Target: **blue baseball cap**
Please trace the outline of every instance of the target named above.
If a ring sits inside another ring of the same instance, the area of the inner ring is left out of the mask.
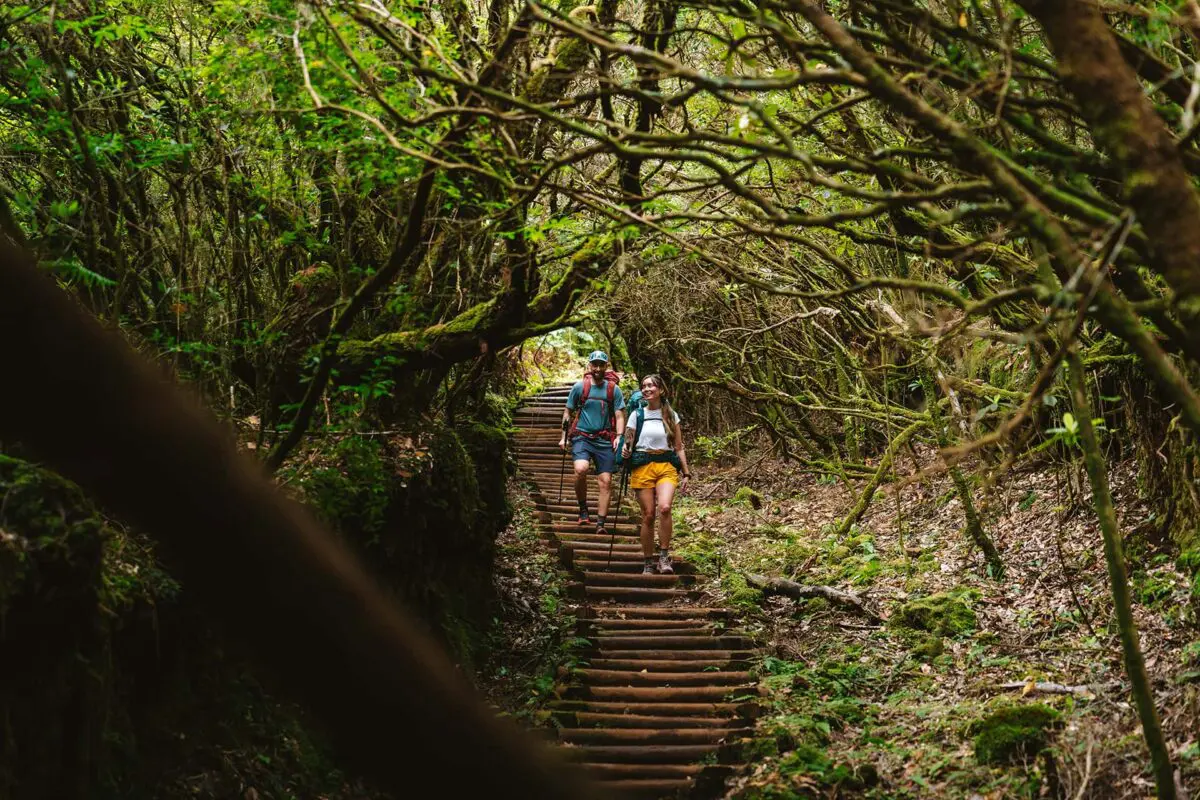
[[[598,350],[591,353],[588,358],[589,363],[598,362],[602,362],[607,363],[609,360],[607,354]]]

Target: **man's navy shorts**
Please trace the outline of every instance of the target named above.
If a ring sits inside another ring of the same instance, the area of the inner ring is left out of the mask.
[[[615,469],[615,454],[611,442],[605,437],[590,438],[582,436],[574,436],[571,442],[572,455],[574,460],[590,459],[595,465],[596,473],[613,473]]]

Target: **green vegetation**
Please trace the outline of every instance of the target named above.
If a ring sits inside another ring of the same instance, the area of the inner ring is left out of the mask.
[[[9,730],[20,734],[18,749],[10,739],[0,749],[0,795],[66,797],[77,791],[94,798],[186,796],[200,774],[215,796],[236,794],[249,785],[268,795],[349,797],[344,776],[335,768],[324,742],[309,732],[301,710],[273,699],[239,661],[223,653],[181,586],[165,572],[149,542],[136,533],[109,525],[74,485],[31,463],[0,455],[0,629],[5,654],[0,685],[0,716]],[[364,789],[353,796],[373,797]]]
[[[738,503],[746,505],[756,509],[761,508],[762,504],[762,496],[756,491],[748,487],[743,486],[736,491],[732,499],[734,503]]]
[[[1173,771],[1193,740],[1156,686],[1173,685],[1200,608],[1200,184],[1193,5],[1055,1],[823,3],[521,2],[376,3],[263,0],[62,0],[0,3],[0,238],[26,250],[75,302],[196,393],[289,493],[304,501],[475,672],[486,657],[497,533],[509,523],[511,398],[580,371],[579,355],[602,346],[626,373],[665,373],[702,480],[727,469],[694,500],[681,499],[678,550],[751,625],[849,642],[886,689],[842,692],[886,711],[838,726],[815,711],[786,729],[797,744],[776,757],[795,783],[772,792],[890,792],[867,777],[876,752],[907,791],[1068,793],[1029,766],[1022,780],[958,766],[933,705],[939,688],[960,698],[951,714],[976,713],[960,682],[1008,685],[1038,678],[1130,688],[1162,800],[1175,798]],[[229,689],[232,664],[183,612],[190,601],[147,540],[94,510],[73,488],[19,461],[0,465],[10,504],[0,511],[0,636],[48,628],[47,644],[15,637],[50,686],[4,720],[6,770],[19,752],[68,753],[70,764],[35,759],[45,776],[120,772],[108,750],[38,738],[37,703],[61,708],[70,684],[102,719],[85,736],[161,707],[120,683],[155,685],[157,672],[117,646],[163,624],[207,655],[186,679]],[[749,571],[854,593],[858,601],[766,597],[745,583]],[[297,764],[267,753],[278,794],[324,793],[323,780],[291,788],[282,775]],[[885,736],[905,722],[936,739],[901,755]],[[262,735],[304,728],[288,711],[256,716]],[[227,742],[206,717],[190,740],[217,753]],[[786,658],[820,651],[805,674],[846,660],[809,642]],[[244,788],[232,779],[203,795],[232,797]],[[14,373],[13,392],[51,391]],[[139,737],[114,734],[128,763]],[[1041,760],[1078,755],[1052,743]],[[1131,772],[1144,753],[1112,759]],[[3,451],[21,456],[19,435]]]
[[[970,727],[968,732],[974,734],[974,751],[977,759],[983,764],[1012,764],[1031,759],[1047,746],[1050,731],[1060,722],[1060,713],[1042,704],[1025,704],[1003,707],[993,712]]]
[[[897,608],[890,619],[893,624],[942,636],[958,636],[974,630],[977,626],[977,617],[968,602],[979,593],[968,589],[957,589],[950,592],[943,592],[908,601]]]

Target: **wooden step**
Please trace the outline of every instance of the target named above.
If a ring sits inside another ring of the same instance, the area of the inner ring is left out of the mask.
[[[618,562],[614,560],[611,564],[605,559],[599,559],[592,557],[575,559],[574,567],[582,571],[628,573],[641,573],[643,566],[643,560],[639,559],[635,561],[631,559]],[[695,570],[690,564],[673,558],[672,563],[676,575],[695,575]]]
[[[626,659],[592,658],[587,660],[587,666],[596,669],[631,670],[639,671],[643,670],[659,672],[689,672],[713,670],[734,670],[745,669],[749,664],[749,660],[714,659],[679,660],[655,659]]]
[[[678,717],[707,717],[727,715],[752,719],[757,718],[759,711],[757,703],[724,701],[714,702],[655,702],[608,700],[566,699],[557,699],[549,703],[549,708],[553,711],[614,714],[656,715]]]
[[[719,624],[710,619],[700,618],[639,619],[597,618],[577,618],[577,627],[603,631],[624,630],[654,630],[684,628],[696,628],[716,631],[722,629]]]
[[[562,728],[557,731],[560,741],[573,744],[614,744],[681,745],[704,743],[719,743],[731,737],[740,737],[745,735],[745,731],[722,728],[669,728],[663,729],[620,727],[612,728]]]
[[[650,603],[681,599],[696,599],[699,594],[683,589],[613,586],[589,586],[581,584],[572,584],[568,586],[569,596],[582,600],[607,598]]]
[[[723,728],[746,727],[752,721],[728,715],[722,716],[682,716],[585,712],[561,712],[552,712],[561,726],[571,728],[586,727],[674,728]]]
[[[570,744],[562,746],[559,751],[573,759],[594,762],[627,763],[690,764],[700,761],[713,754],[720,754],[724,746],[717,743],[684,745],[584,745]]]
[[[693,703],[716,702],[729,702],[731,698],[757,696],[760,691],[756,685],[726,686],[649,687],[570,685],[563,690],[563,696],[567,699],[600,700],[635,702],[688,702]]]
[[[611,543],[614,548],[619,545],[636,548],[641,553],[641,546],[637,539],[631,536],[604,534],[597,534],[593,532],[571,531],[558,532],[554,531],[555,538],[562,543],[575,543],[599,545],[605,552]]]
[[[585,606],[581,611],[594,618],[633,619],[658,619],[680,617],[723,619],[731,616],[727,608],[690,605],[648,607],[612,604]]]
[[[575,680],[590,685],[651,686],[690,686],[745,685],[753,682],[753,676],[747,671],[718,672],[714,671],[688,672],[660,672],[617,670],[590,668],[574,668],[570,673]]]
[[[682,778],[697,776],[711,765],[691,764],[635,764],[583,763],[578,765],[586,772],[599,778]]]
[[[668,587],[692,585],[695,581],[694,576],[689,575],[630,573],[621,573],[590,571],[584,571],[580,573],[585,583],[590,586],[625,586]]]
[[[635,527],[622,525],[615,528],[606,526],[606,533],[597,533],[597,524],[593,521],[586,526],[573,522],[544,524],[540,526],[543,531],[552,533],[561,541],[568,541],[591,542],[607,545],[610,541],[620,544],[637,544],[640,548],[640,540]]]
[[[665,798],[682,797],[693,791],[695,784],[689,779],[599,779],[597,784],[607,791],[627,800],[661,800]]]
[[[647,630],[643,629],[620,629],[616,630],[606,629],[594,629],[589,638],[599,638],[602,645],[610,637],[624,637],[637,636],[641,637],[656,636],[666,637],[697,636],[703,637],[720,636],[725,634],[724,630],[708,627],[690,627],[677,624],[677,627]]]
[[[603,647],[607,649],[622,650],[652,649],[656,650],[676,648],[690,650],[703,650],[708,649],[733,651],[749,649],[750,641],[744,636],[716,635],[693,636],[677,635],[664,636],[644,635],[613,635],[602,637]],[[670,590],[638,590],[642,591],[672,591]]]
[[[684,663],[714,659],[749,659],[752,654],[750,650],[668,649],[659,650],[651,649],[637,649],[623,650],[611,649],[606,645],[601,652],[594,653],[593,658],[674,660]]]
[[[623,568],[639,571],[643,568],[644,557],[639,545],[636,550],[627,549],[621,550],[615,549],[610,561],[606,545],[599,548],[580,548],[577,554],[574,547],[561,542],[560,549],[564,556],[569,559],[568,564],[579,568],[580,562],[586,562],[592,565],[599,565],[591,568],[598,569],[604,569],[611,563],[613,569]]]

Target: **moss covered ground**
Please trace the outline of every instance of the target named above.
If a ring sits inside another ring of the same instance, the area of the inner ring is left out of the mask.
[[[964,517],[949,478],[935,477],[895,492],[886,485],[862,519],[844,538],[835,535],[837,524],[857,500],[856,488],[766,459],[746,479],[747,464],[698,466],[700,479],[677,505],[678,551],[701,567],[709,594],[739,610],[739,625],[756,633],[764,649],[757,667],[766,695],[764,713],[750,747],[756,766],[739,780],[728,796],[747,800],[822,797],[926,798],[1141,797],[1153,794],[1136,716],[1129,703],[1094,514],[1055,472],[1024,472],[974,497],[1007,564],[1006,578],[994,581],[961,532]],[[1129,560],[1139,624],[1171,751],[1186,786],[1200,786],[1200,634],[1192,575],[1175,552],[1154,550],[1141,535],[1153,521],[1153,510],[1138,499],[1132,464],[1113,469],[1113,482],[1131,549]],[[764,597],[743,580],[750,571],[857,592],[882,623],[819,599]],[[763,500],[757,509],[745,501],[750,490]]]

